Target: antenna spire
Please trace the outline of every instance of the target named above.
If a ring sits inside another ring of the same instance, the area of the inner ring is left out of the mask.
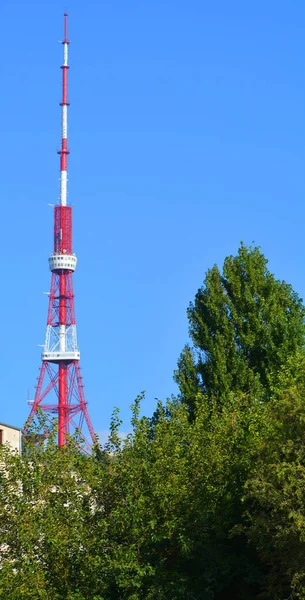
[[[68,99],[68,71],[69,67],[68,62],[68,46],[70,42],[67,37],[68,33],[68,14],[64,12],[64,40],[62,41],[63,47],[63,65],[61,66],[62,72],[62,100],[60,104],[62,108],[62,137],[61,150],[59,151],[60,157],[60,206],[67,206],[67,157],[69,153],[68,146],[68,108],[69,104]]]
[[[65,12],[64,15],[64,39],[62,43],[68,43],[69,45],[70,41],[68,39],[68,13]]]

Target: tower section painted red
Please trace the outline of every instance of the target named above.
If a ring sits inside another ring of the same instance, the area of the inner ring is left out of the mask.
[[[58,419],[58,445],[63,446],[66,442],[69,435],[77,429],[81,433],[86,445],[90,445],[83,430],[87,429],[93,443],[96,439],[88,412],[83,389],[82,378],[79,364],[80,356],[77,340],[73,285],[72,276],[77,264],[77,259],[72,248],[72,207],[67,204],[67,178],[68,140],[68,49],[69,45],[68,34],[68,15],[64,13],[64,28],[62,78],[62,100],[60,104],[62,111],[62,136],[60,154],[60,203],[54,207],[54,247],[53,252],[49,258],[49,267],[52,274],[47,323],[46,338],[42,353],[42,362],[34,400],[31,404],[31,411],[25,426],[26,432],[39,409],[43,410],[48,416],[57,415]]]

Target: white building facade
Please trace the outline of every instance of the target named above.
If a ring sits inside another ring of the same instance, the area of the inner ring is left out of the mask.
[[[17,450],[20,455],[22,451],[22,429],[0,422],[0,446],[7,443],[11,446],[12,450]]]

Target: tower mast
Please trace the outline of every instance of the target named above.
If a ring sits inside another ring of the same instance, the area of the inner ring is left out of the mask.
[[[68,14],[64,13],[64,26],[62,80],[62,100],[60,104],[62,111],[62,133],[61,148],[58,152],[60,156],[60,197],[59,204],[54,207],[54,249],[49,259],[49,267],[52,273],[51,287],[49,301],[46,338],[42,353],[42,362],[34,400],[31,404],[31,411],[25,426],[26,432],[40,407],[47,415],[58,414],[58,446],[64,446],[68,437],[76,428],[81,434],[85,420],[93,444],[95,440],[95,435],[88,412],[83,389],[82,378],[79,365],[80,355],[77,342],[72,275],[76,268],[77,259],[72,250],[72,207],[67,204],[67,160],[69,152],[68,147],[68,64],[68,49],[70,42],[68,38]],[[53,393],[55,401],[45,402],[46,398]],[[85,444],[89,445],[84,435],[82,435]],[[44,382],[48,375],[49,383]]]
[[[64,40],[62,41],[64,52],[64,56],[63,65],[61,66],[62,72],[62,101],[60,104],[62,108],[62,139],[61,150],[59,151],[60,157],[60,206],[67,206],[67,157],[69,153],[68,148],[68,123],[67,119],[68,115],[68,68],[69,70],[68,61],[68,47],[70,43],[68,39],[68,14],[64,12]]]
[[[61,104],[62,110],[62,140],[60,153],[60,206],[62,210],[67,204],[67,167],[68,145],[67,117],[68,109],[68,55],[68,48],[69,42],[67,38],[68,14],[64,13],[64,38],[63,42],[64,55],[64,59],[62,67],[62,100]],[[69,433],[69,422],[66,417],[68,388],[67,381],[67,372],[64,361],[59,361],[59,383],[58,406],[58,445],[61,446],[65,444],[65,434]],[[66,345],[66,273],[62,269],[59,275],[59,348],[61,353],[65,353]],[[62,229],[60,229],[60,234],[62,237]],[[72,243],[72,230],[70,233]]]

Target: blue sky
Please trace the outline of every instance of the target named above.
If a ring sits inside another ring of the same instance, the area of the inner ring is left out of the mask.
[[[60,144],[61,45],[63,12],[68,9],[70,34],[69,113],[70,158],[69,163],[69,198],[74,208],[74,249],[79,261],[74,278],[79,341],[86,396],[95,430],[107,430],[112,407],[118,406],[128,431],[129,406],[139,392],[147,390],[142,412],[151,415],[157,397],[163,399],[177,391],[172,376],[180,352],[189,335],[185,310],[201,284],[206,270],[237,250],[240,240],[261,246],[276,276],[291,283],[303,297],[305,293],[304,276],[304,9],[300,0],[289,3],[283,0],[231,0],[93,1],[3,1],[0,10],[0,48],[2,59],[0,110],[1,117],[2,283],[1,305],[3,358],[2,363],[0,420],[22,426],[28,414],[27,395],[33,396],[40,360],[40,344],[44,343],[48,292],[50,281],[47,258],[52,250],[52,211],[47,205],[57,201],[59,160],[56,151]]]

